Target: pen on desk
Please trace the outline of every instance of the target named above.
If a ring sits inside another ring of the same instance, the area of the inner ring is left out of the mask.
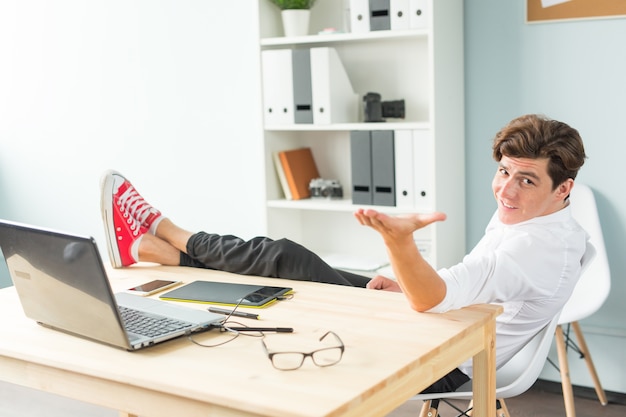
[[[238,327],[228,326],[228,330],[239,331],[250,331],[267,332],[290,333],[294,332],[293,328],[287,327]]]
[[[229,315],[239,317],[255,319],[259,319],[259,315],[251,313],[236,311],[229,310],[216,307],[209,307],[208,310],[210,312],[226,315]]]

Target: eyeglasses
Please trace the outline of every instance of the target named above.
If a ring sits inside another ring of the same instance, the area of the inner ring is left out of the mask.
[[[321,348],[308,353],[291,351],[277,352],[270,352],[267,347],[265,340],[262,340],[263,347],[274,368],[281,370],[295,370],[301,367],[306,357],[310,357],[315,365],[319,367],[325,367],[335,365],[341,360],[345,347],[342,341],[336,333],[329,331],[322,336],[319,341],[323,340],[329,335],[334,336],[338,342],[339,346]]]

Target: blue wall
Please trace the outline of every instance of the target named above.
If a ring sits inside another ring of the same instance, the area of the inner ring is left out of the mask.
[[[495,207],[490,185],[496,166],[491,158],[490,141],[499,128],[516,116],[527,113],[542,113],[565,122],[578,129],[585,143],[588,159],[577,179],[593,187],[596,195],[612,273],[612,292],[601,311],[581,323],[592,354],[605,388],[626,392],[626,372],[622,371],[626,341],[626,326],[621,318],[625,316],[626,274],[626,197],[622,171],[626,144],[626,132],[623,125],[626,115],[626,18],[585,20],[534,24],[525,23],[525,1],[473,0],[465,2],[466,140],[468,249],[475,245]],[[571,361],[574,367],[571,373],[575,384],[590,385],[584,365]]]

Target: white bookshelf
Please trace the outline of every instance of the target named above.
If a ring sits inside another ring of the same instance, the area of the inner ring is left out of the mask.
[[[361,205],[353,205],[351,197],[350,132],[356,130],[421,130],[428,133],[430,142],[429,174],[432,185],[428,205],[418,204],[409,208],[371,206],[378,210],[392,214],[412,212],[444,211],[448,216],[448,220],[418,231],[415,236],[431,263],[437,268],[456,264],[465,253],[464,128],[463,67],[463,4],[462,0],[429,1],[430,19],[426,29],[374,31],[363,33],[314,34],[327,27],[343,28],[342,2],[335,0],[318,0],[311,10],[310,35],[291,38],[283,37],[279,10],[267,0],[259,0],[260,50],[302,48],[326,46],[336,49],[359,100],[369,91],[380,93],[383,101],[405,99],[407,117],[380,123],[364,123],[361,118],[354,122],[325,125],[308,124],[264,125],[264,133],[267,233],[272,238],[287,237],[321,254],[331,254],[378,259],[385,256],[385,248],[376,232],[358,224],[352,213]],[[274,152],[303,146],[311,146],[321,177],[328,179],[338,179],[343,186],[344,200],[285,200],[275,169],[272,157]]]

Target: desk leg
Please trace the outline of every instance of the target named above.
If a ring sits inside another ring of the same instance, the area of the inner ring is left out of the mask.
[[[490,321],[484,325],[484,350],[473,357],[473,397],[474,415],[478,416],[495,417],[496,413],[495,407],[496,403],[495,390],[496,390],[495,369],[495,321]]]

